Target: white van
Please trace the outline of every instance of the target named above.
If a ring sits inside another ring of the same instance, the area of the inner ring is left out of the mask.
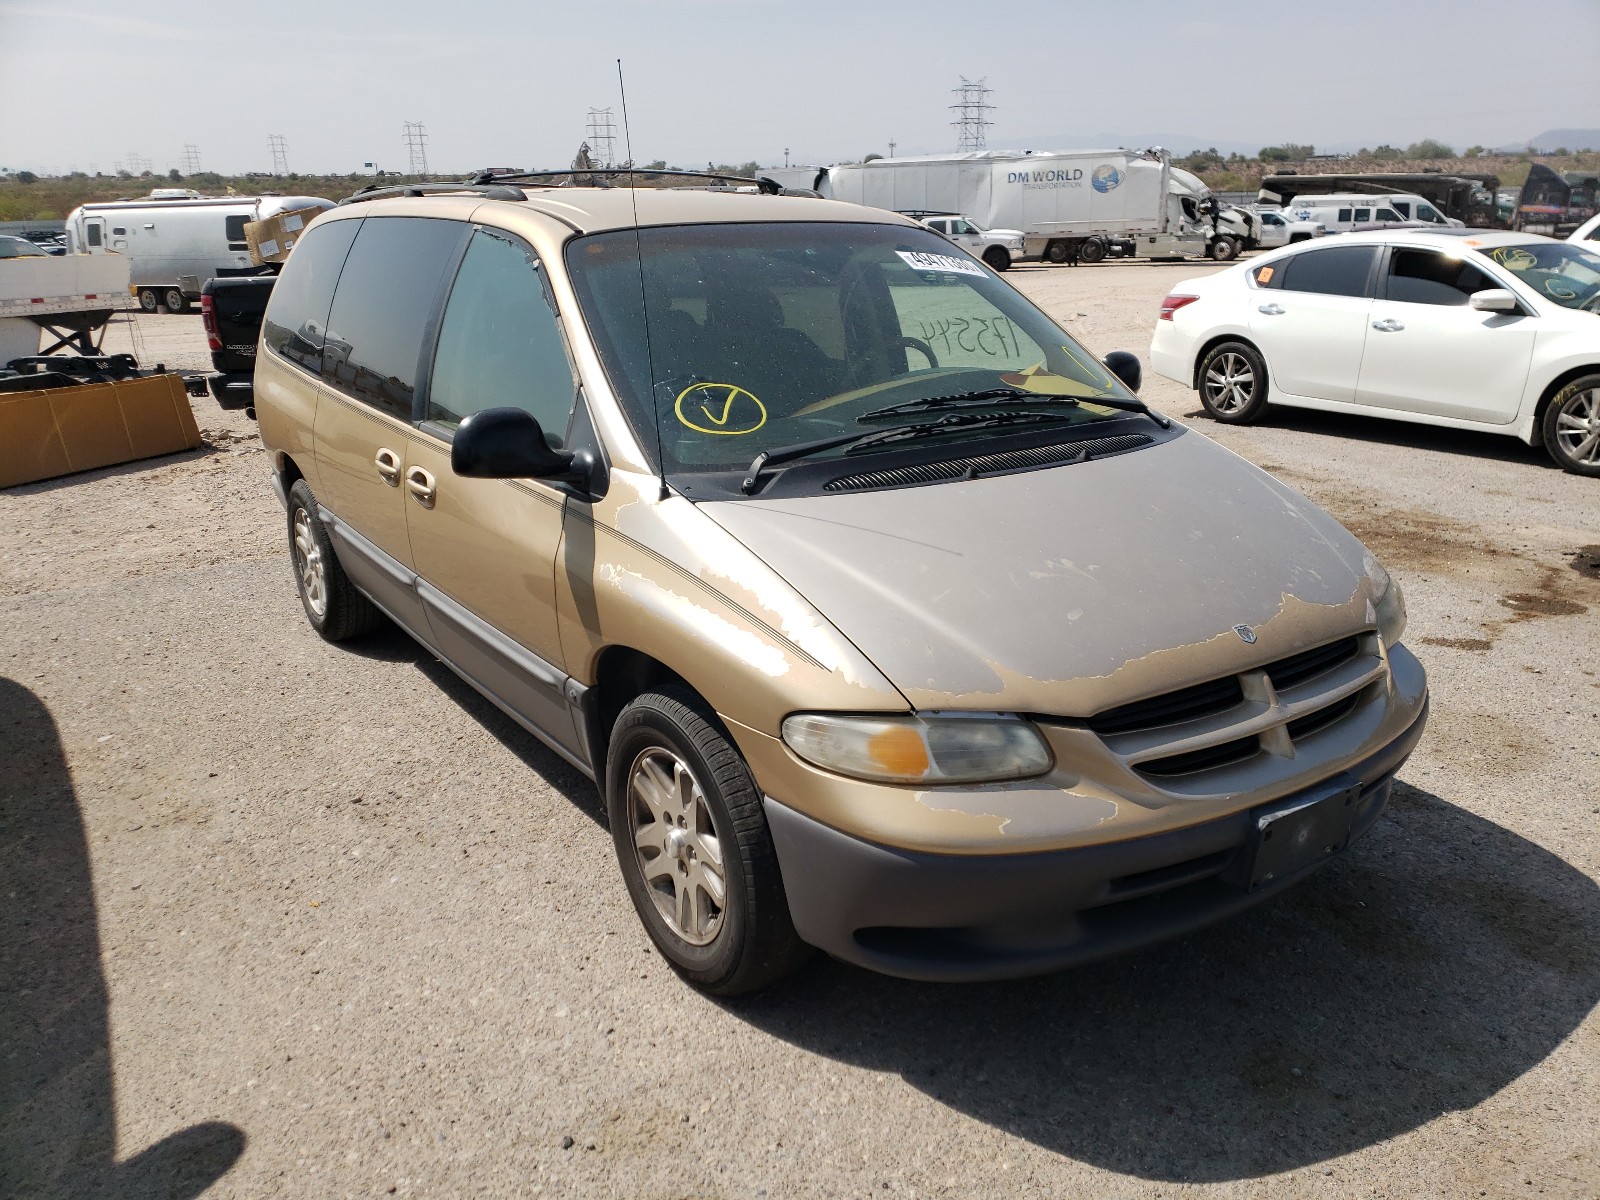
[[[1348,232],[1355,227],[1376,222],[1419,222],[1446,227],[1464,227],[1463,221],[1444,216],[1427,200],[1417,195],[1401,193],[1391,194],[1336,193],[1321,195],[1297,195],[1284,210],[1284,214],[1300,220],[1315,221],[1326,225],[1329,231]]]

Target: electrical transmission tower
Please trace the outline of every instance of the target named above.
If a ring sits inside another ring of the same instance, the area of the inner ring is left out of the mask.
[[[272,160],[272,172],[275,176],[288,174],[286,139],[282,134],[269,134],[268,139]]]
[[[588,109],[587,139],[593,164],[597,168],[613,169],[616,165],[614,146],[616,131],[611,108],[597,109]]]
[[[150,170],[151,165],[150,160],[141,154],[131,151],[126,154],[125,158],[129,172],[136,176]]]
[[[409,155],[409,173],[413,176],[424,176],[428,174],[426,147],[427,136],[423,122],[404,122],[404,139]]]
[[[986,149],[986,130],[991,123],[986,114],[995,108],[987,100],[993,90],[986,86],[986,79],[980,79],[973,83],[963,76],[959,87],[951,90],[959,97],[956,103],[948,107],[957,115],[952,124],[957,131],[959,151],[981,151]]]
[[[196,144],[185,144],[183,151],[183,173],[189,177],[199,173],[201,168],[200,153]]]

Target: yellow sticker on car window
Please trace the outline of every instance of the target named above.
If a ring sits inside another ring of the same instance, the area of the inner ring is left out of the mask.
[[[676,397],[675,414],[679,423],[692,430],[709,435],[740,436],[755,432],[767,422],[767,411],[759,399],[742,387],[724,383],[701,382],[690,385]]]
[[[1266,284],[1270,282],[1276,272],[1274,266],[1263,266],[1256,271],[1256,279],[1259,284]]]

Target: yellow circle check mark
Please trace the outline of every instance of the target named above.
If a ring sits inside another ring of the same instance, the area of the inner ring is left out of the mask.
[[[711,435],[738,436],[748,434],[762,427],[768,418],[764,404],[746,389],[726,383],[703,382],[690,385],[676,397],[675,414],[680,423],[691,430]]]

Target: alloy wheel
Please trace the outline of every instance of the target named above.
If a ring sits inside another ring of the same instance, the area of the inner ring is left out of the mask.
[[[293,529],[293,555],[295,568],[305,602],[318,619],[325,615],[327,607],[326,572],[321,549],[314,536],[309,515],[304,509],[297,509],[294,516]]]
[[[1592,388],[1569,397],[1557,417],[1555,435],[1563,451],[1574,461],[1585,466],[1600,465],[1600,388]]]
[[[1220,356],[1210,364],[1205,373],[1204,384],[1206,398],[1216,412],[1230,415],[1243,410],[1253,399],[1256,381],[1253,369],[1243,355],[1230,351]]]
[[[677,936],[694,945],[708,945],[722,928],[726,899],[726,875],[720,839],[705,794],[688,765],[671,750],[653,746],[639,753],[629,771],[628,798],[633,846],[644,882],[660,916]]]

